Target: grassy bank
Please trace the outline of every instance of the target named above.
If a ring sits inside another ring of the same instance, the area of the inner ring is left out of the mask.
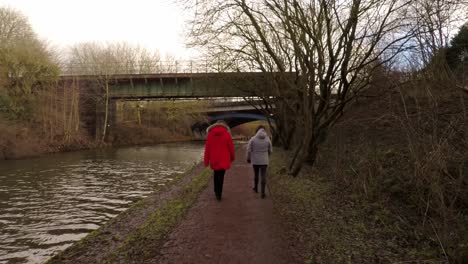
[[[291,157],[288,153],[275,153],[272,163],[273,197],[286,225],[292,230],[291,238],[295,243],[299,259],[317,263],[468,263],[468,164],[466,131],[468,131],[463,101],[468,100],[468,94],[452,93],[448,92],[433,94],[433,98],[404,98],[397,90],[384,93],[371,94],[353,105],[343,119],[336,125],[320,148],[314,168],[305,167],[297,178],[288,177],[286,161]]]
[[[65,135],[57,135],[53,137],[49,137],[42,134],[34,128],[22,123],[14,124],[11,122],[0,119],[0,129],[1,133],[0,140],[0,160],[20,159],[34,157],[46,154],[53,153],[108,147],[115,147],[145,145],[178,142],[183,142],[195,140],[195,137],[181,134],[171,131],[167,128],[162,128],[156,127],[152,128],[137,126],[117,126],[104,145],[95,141],[83,131],[72,136],[66,139]]]
[[[62,135],[56,135],[50,136],[45,134],[39,129],[29,124],[9,121],[8,121],[0,117],[0,160],[19,159],[39,156],[44,154],[93,148],[97,146],[84,133],[78,133],[67,139]]]
[[[343,189],[319,171],[309,168],[304,168],[304,172],[300,177],[294,178],[286,174],[284,166],[285,153],[275,153],[272,162],[271,172],[272,180],[271,186],[275,205],[283,220],[284,225],[290,230],[288,239],[293,242],[296,260],[300,263],[422,263],[439,263],[443,260],[438,245],[420,233],[416,232],[412,226],[387,209],[381,204],[368,202],[361,199],[359,194],[354,193],[349,189]]]
[[[170,186],[166,186],[159,190],[155,190],[154,194],[137,203],[129,209],[121,214],[99,229],[93,232],[67,249],[51,259],[46,263],[141,263],[157,255],[162,241],[179,222],[207,184],[210,177],[210,170],[203,169],[198,165],[190,171],[177,176]]]

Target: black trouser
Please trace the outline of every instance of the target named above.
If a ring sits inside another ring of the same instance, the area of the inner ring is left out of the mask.
[[[217,196],[221,197],[223,188],[223,184],[224,180],[225,170],[215,170],[214,173],[214,191],[216,195]]]
[[[254,186],[255,190],[257,190],[259,175],[260,173],[261,181],[261,193],[264,194],[265,194],[266,176],[267,165],[253,165],[254,173],[255,177],[254,178]]]

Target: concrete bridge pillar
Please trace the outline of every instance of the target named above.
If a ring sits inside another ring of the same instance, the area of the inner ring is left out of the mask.
[[[86,79],[82,80],[78,78],[73,82],[80,87],[80,112],[81,120],[90,137],[94,137],[96,141],[101,141],[104,127],[105,113],[106,112],[105,95],[95,81]],[[108,125],[106,133],[107,135],[112,132],[117,123],[117,100],[110,98],[108,108]],[[109,136],[106,137],[109,139]]]

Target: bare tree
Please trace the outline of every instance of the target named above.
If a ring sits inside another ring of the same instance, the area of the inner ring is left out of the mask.
[[[26,16],[14,9],[6,7],[0,7],[0,45],[10,44],[14,42],[23,41],[27,40],[30,41],[32,40],[37,41],[37,38]]]
[[[455,30],[463,25],[467,10],[467,2],[463,0],[415,0],[410,2],[409,9],[409,13],[412,24],[416,26],[416,30],[414,36],[415,47],[414,51],[417,54],[419,65],[416,66],[420,69],[427,66],[433,59],[436,54],[449,45],[449,41]]]
[[[107,135],[107,129],[109,122],[109,106],[111,82],[115,74],[135,74],[157,72],[160,58],[158,53],[152,53],[145,49],[138,46],[132,46],[126,43],[103,44],[95,43],[81,43],[72,47],[70,56],[66,70],[69,74],[87,75],[91,75],[95,76],[96,85],[97,89],[98,101],[97,105],[102,105],[104,110],[104,121],[102,125],[102,132],[99,140],[103,143]]]
[[[407,22],[404,18],[407,14],[409,1],[393,0],[353,0],[339,1],[265,0],[261,1],[233,0],[228,1],[212,0],[201,0],[191,6],[195,11],[191,33],[191,44],[205,49],[215,58],[222,55],[234,68],[277,73],[269,90],[257,93],[275,97],[276,115],[279,122],[293,127],[295,147],[290,165],[290,172],[293,176],[298,174],[304,162],[314,163],[317,155],[319,144],[326,138],[328,131],[343,114],[350,101],[369,85],[373,69],[392,60],[398,54],[406,49],[409,35],[414,34],[412,30],[402,31]]]

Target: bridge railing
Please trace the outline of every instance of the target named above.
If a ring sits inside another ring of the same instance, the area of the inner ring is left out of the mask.
[[[212,73],[219,72],[234,71],[232,65],[225,65],[222,61],[214,62],[216,63],[200,60],[175,60],[171,61],[141,61],[137,63],[131,62],[92,63],[82,64],[69,64],[62,67],[62,75],[107,75],[130,74],[154,74],[187,73]]]

